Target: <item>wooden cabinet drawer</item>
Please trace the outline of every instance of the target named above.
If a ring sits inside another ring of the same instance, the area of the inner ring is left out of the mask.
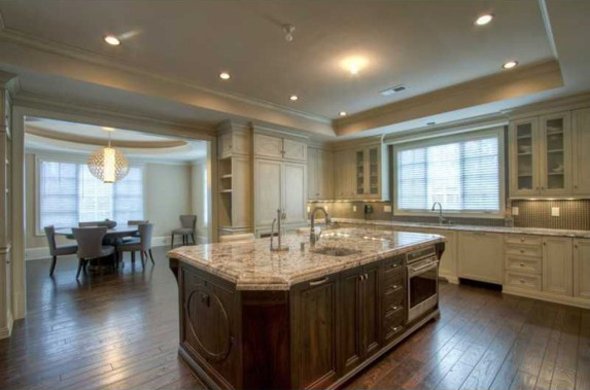
[[[536,258],[523,257],[512,255],[506,255],[506,271],[514,271],[524,273],[541,274],[542,268],[542,264],[540,259]]]
[[[505,237],[506,244],[514,244],[533,245],[542,246],[542,237],[526,235],[507,234]]]
[[[388,317],[384,318],[383,325],[383,335],[385,343],[386,343],[394,339],[403,332],[406,319],[406,314],[404,309],[396,314]]]
[[[540,275],[525,274],[512,272],[506,272],[505,279],[505,285],[507,286],[533,290],[537,291],[541,291],[541,284],[542,280]]]
[[[528,256],[532,257],[541,258],[543,254],[541,245],[537,246],[527,245],[521,245],[507,244],[505,250],[506,255],[511,255]]]
[[[383,263],[383,269],[385,274],[389,274],[397,272],[402,272],[405,261],[405,255],[399,255],[390,259],[384,260]]]
[[[397,284],[386,287],[384,292],[382,302],[384,312],[389,309],[393,306],[404,306],[405,301],[406,291],[402,285]]]

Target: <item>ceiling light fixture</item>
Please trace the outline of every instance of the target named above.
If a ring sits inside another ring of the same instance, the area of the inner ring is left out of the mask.
[[[475,20],[474,24],[478,26],[482,26],[486,25],[491,22],[494,17],[494,15],[492,14],[485,14],[480,16]]]
[[[368,60],[364,57],[360,56],[351,56],[353,57],[348,57],[344,59],[341,63],[342,67],[348,71],[352,75],[356,75],[368,64]]]
[[[343,111],[342,111],[338,114],[342,117],[347,116],[347,112]]]
[[[228,80],[232,77],[231,76],[230,74],[226,72],[223,72],[219,74],[219,77],[223,80]]]
[[[129,170],[129,164],[123,153],[119,150],[111,147],[111,133],[115,130],[111,128],[102,128],[109,133],[109,134],[107,147],[101,148],[90,155],[87,164],[90,172],[94,176],[105,183],[114,183],[124,178],[127,174]]]
[[[507,62],[502,65],[502,68],[507,70],[510,69],[514,68],[518,65],[518,61],[512,60]]]
[[[292,101],[296,101],[298,100],[298,96],[296,95],[291,95],[289,99]]]
[[[288,42],[292,42],[294,38],[293,33],[295,30],[295,26],[294,26],[291,24],[283,24],[282,27],[282,29],[285,34],[285,40]]]
[[[112,46],[117,46],[121,44],[120,39],[113,35],[108,35],[104,37],[104,41],[108,44]]]

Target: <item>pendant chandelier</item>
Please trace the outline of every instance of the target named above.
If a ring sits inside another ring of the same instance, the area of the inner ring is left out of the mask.
[[[111,128],[102,128],[109,133],[108,146],[100,149],[91,154],[87,164],[90,172],[94,176],[105,183],[114,183],[124,178],[127,174],[129,170],[128,162],[123,153],[119,150],[111,147],[111,132],[115,130]]]

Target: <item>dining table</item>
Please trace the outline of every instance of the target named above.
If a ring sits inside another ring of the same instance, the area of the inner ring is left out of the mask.
[[[139,225],[130,225],[122,224],[111,228],[107,228],[106,235],[105,233],[104,241],[110,241],[112,242],[118,239],[125,237],[133,236],[137,234],[139,230]],[[74,239],[72,227],[67,227],[63,228],[55,228],[55,234],[63,236],[70,239]]]

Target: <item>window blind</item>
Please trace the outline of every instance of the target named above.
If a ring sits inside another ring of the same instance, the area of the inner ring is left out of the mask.
[[[143,169],[139,167],[131,167],[127,176],[115,184],[104,183],[93,176],[85,164],[67,162],[41,161],[39,163],[39,200],[38,204],[39,212],[39,231],[45,226],[68,227],[77,226],[78,222],[95,221],[103,220],[108,218],[116,221],[120,224],[126,224],[128,220],[143,220]]]
[[[476,212],[497,213],[501,211],[499,135],[474,138],[433,145],[423,144],[416,144],[412,147],[396,150],[396,173],[397,209],[409,211],[430,211],[434,202],[440,202],[445,210],[460,212]]]

